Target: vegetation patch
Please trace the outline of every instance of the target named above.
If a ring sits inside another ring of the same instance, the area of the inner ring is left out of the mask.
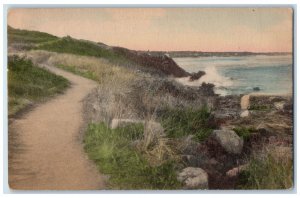
[[[269,110],[270,108],[270,106],[266,105],[260,105],[252,104],[251,106],[250,104],[249,110],[259,110],[263,111],[264,110]]]
[[[60,64],[56,65],[56,66],[67,71],[74,73],[74,74],[82,76],[89,79],[96,80],[94,81],[98,80],[96,75],[95,72],[88,70],[81,69],[75,66],[68,66],[61,64]]]
[[[248,140],[250,137],[251,133],[256,132],[256,129],[252,127],[237,127],[233,129],[236,133],[237,135],[241,137],[245,140]]]
[[[77,40],[72,38],[68,36],[69,37],[65,37],[61,38],[54,42],[48,43],[43,44],[37,47],[37,49],[45,50],[54,52],[63,53],[75,54],[77,55],[90,56],[106,58],[110,60],[118,59],[121,57],[116,55],[113,51],[103,48],[103,47],[91,42],[82,40]]]
[[[199,109],[187,108],[167,108],[162,112],[161,117],[161,121],[167,135],[172,138],[177,138],[185,136],[190,134],[195,135],[195,137],[198,141],[202,141],[206,139],[210,135],[213,130],[217,128],[217,125],[213,118],[213,117],[207,106],[204,106]]]
[[[237,188],[242,189],[288,189],[292,187],[293,183],[293,163],[291,159],[281,160],[275,159],[272,155],[268,154],[265,158],[261,159],[262,158],[252,158],[247,169],[240,174],[238,183]]]
[[[54,95],[58,93],[62,93],[63,90],[69,86],[69,82],[64,78],[60,76],[54,74],[44,69],[40,68],[36,66],[29,60],[16,56],[9,56],[8,59],[8,70],[9,68],[8,77],[8,95],[9,99],[8,103],[9,115],[13,115],[27,105],[31,103],[41,101],[46,98]]]
[[[131,147],[132,142],[141,139],[143,135],[144,128],[142,124],[132,124],[128,126],[115,129],[111,129],[103,123],[97,124],[90,124],[84,138],[85,149],[91,159],[95,161],[101,173],[110,175],[109,184],[110,188],[115,189],[176,189],[180,187],[180,185],[176,178],[174,163],[170,161],[167,162],[158,166],[150,166],[148,162],[143,157],[132,145]]]
[[[36,31],[22,30],[12,28],[8,26],[8,42],[11,43],[32,43],[37,44],[41,43],[50,42],[57,40],[59,38],[50,34]]]

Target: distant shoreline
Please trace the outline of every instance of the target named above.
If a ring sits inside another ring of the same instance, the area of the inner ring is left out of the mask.
[[[172,58],[191,57],[206,57],[215,56],[222,57],[226,57],[237,56],[235,57],[244,56],[252,56],[263,55],[270,56],[287,55],[291,55],[294,53],[290,52],[212,52],[192,51],[151,51],[147,53],[149,53],[152,55],[157,56],[166,55],[166,54]],[[138,51],[141,52],[147,52],[145,51]]]

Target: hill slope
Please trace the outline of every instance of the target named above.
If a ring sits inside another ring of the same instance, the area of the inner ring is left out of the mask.
[[[104,44],[83,40],[74,39],[69,36],[61,38],[45,33],[35,31],[21,30],[8,27],[8,38],[9,46],[15,47],[15,49],[19,49],[23,50],[36,49],[44,50],[54,52],[97,57],[105,58],[109,60],[122,66],[123,65],[128,66],[128,65],[141,67],[139,69],[145,70],[163,75],[171,75],[175,77],[186,77],[190,75],[189,73],[185,71],[181,68],[170,58],[164,55],[156,55],[158,56],[151,55],[145,52],[143,53],[128,49],[119,47],[111,47]]]

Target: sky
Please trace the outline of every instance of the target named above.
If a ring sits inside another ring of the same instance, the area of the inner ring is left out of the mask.
[[[263,52],[292,52],[292,28],[293,24],[292,19],[293,11],[289,8],[25,8],[15,8],[9,10],[8,17],[8,25],[20,29],[35,30],[52,34],[60,37],[68,35],[75,38],[90,40],[103,43],[114,46],[119,46],[137,50],[147,50],[178,51],[182,50],[197,51],[240,51]]]

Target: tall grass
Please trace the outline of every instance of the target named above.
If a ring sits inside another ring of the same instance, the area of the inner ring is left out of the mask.
[[[51,73],[43,69],[36,66],[29,60],[16,56],[10,56],[8,59],[8,67],[9,71],[8,74],[8,78],[9,112],[9,116],[14,114],[27,105],[34,102],[40,101],[50,96],[60,93],[69,86],[69,82],[64,78]]]
[[[182,137],[191,134],[195,136],[198,141],[202,141],[206,139],[217,126],[207,106],[204,106],[198,109],[188,108],[166,108],[159,117],[161,117],[161,121],[163,125],[168,136],[174,138]]]
[[[101,173],[110,175],[109,184],[111,189],[174,189],[180,186],[176,179],[175,168],[172,162],[167,162],[161,165],[152,167],[134,147],[130,146],[131,143],[140,139],[143,135],[143,124],[133,124],[126,127],[111,129],[103,123],[97,124],[90,124],[84,138],[85,149],[91,159],[95,161]]]
[[[71,72],[91,79],[97,81],[101,84],[102,83],[109,83],[111,86],[116,85],[115,88],[120,87],[124,87],[124,82],[126,85],[130,82],[139,77],[135,72],[125,67],[121,67],[111,62],[104,58],[85,56],[63,53],[49,52],[41,50],[33,50],[26,53],[26,56],[30,57],[33,61],[38,64],[42,64],[46,63],[52,65],[54,65],[63,69]]]
[[[293,184],[293,160],[288,157],[279,158],[275,155],[270,152],[264,152],[263,157],[252,156],[246,170],[240,173],[237,189],[242,189],[288,189],[292,188]]]

